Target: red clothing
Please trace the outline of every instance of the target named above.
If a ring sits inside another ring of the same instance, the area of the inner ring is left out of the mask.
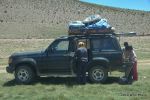
[[[133,66],[133,80],[137,81],[138,80],[138,76],[137,67],[137,62],[136,60]]]

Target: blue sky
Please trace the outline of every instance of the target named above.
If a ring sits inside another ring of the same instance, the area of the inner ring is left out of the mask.
[[[150,0],[79,0],[82,1],[87,2],[94,3],[102,5],[116,7],[123,8],[132,9],[139,10],[150,11]]]

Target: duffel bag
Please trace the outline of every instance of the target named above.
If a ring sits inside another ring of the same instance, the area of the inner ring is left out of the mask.
[[[84,26],[86,26],[94,24],[101,20],[101,16],[99,15],[92,15],[88,17],[82,22],[86,25]]]
[[[69,29],[72,28],[81,28],[86,26],[81,22],[83,21],[74,21],[70,23],[69,24]]]
[[[100,21],[94,24],[90,25],[89,24],[86,28],[86,32],[89,34],[94,34],[105,33],[109,33],[113,31],[111,28],[113,28],[108,24],[106,19],[101,19]]]
[[[85,31],[85,25],[81,22],[83,21],[74,21],[70,23],[69,26],[68,34],[70,35],[74,35],[81,34]]]

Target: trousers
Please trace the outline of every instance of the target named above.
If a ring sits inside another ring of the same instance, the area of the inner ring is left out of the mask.
[[[133,63],[132,63],[128,65],[127,64],[125,71],[125,77],[130,81],[134,80],[133,79]]]
[[[87,62],[85,61],[77,61],[77,82],[83,84],[87,83],[86,82],[86,72]]]

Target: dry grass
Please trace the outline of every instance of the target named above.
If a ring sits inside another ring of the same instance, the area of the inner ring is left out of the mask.
[[[149,66],[145,65],[141,66],[140,66],[138,70],[139,74],[139,79],[138,81],[133,83],[133,85],[119,85],[118,82],[118,78],[116,77],[110,77],[106,84],[92,84],[88,83],[85,85],[77,85],[75,79],[73,78],[42,78],[38,79],[36,83],[31,85],[18,85],[14,80],[14,76],[9,74],[4,73],[0,73],[0,96],[1,100],[30,100],[28,99],[37,100],[71,100],[92,100],[100,100],[98,99],[107,100],[149,100],[150,96],[149,94],[150,90],[150,86],[149,81],[150,83],[150,78],[149,76],[150,70]]]
[[[54,39],[0,39],[0,65],[6,65],[8,61],[8,57],[12,54],[16,52],[32,51],[34,51],[45,50],[48,46],[53,40]]]

